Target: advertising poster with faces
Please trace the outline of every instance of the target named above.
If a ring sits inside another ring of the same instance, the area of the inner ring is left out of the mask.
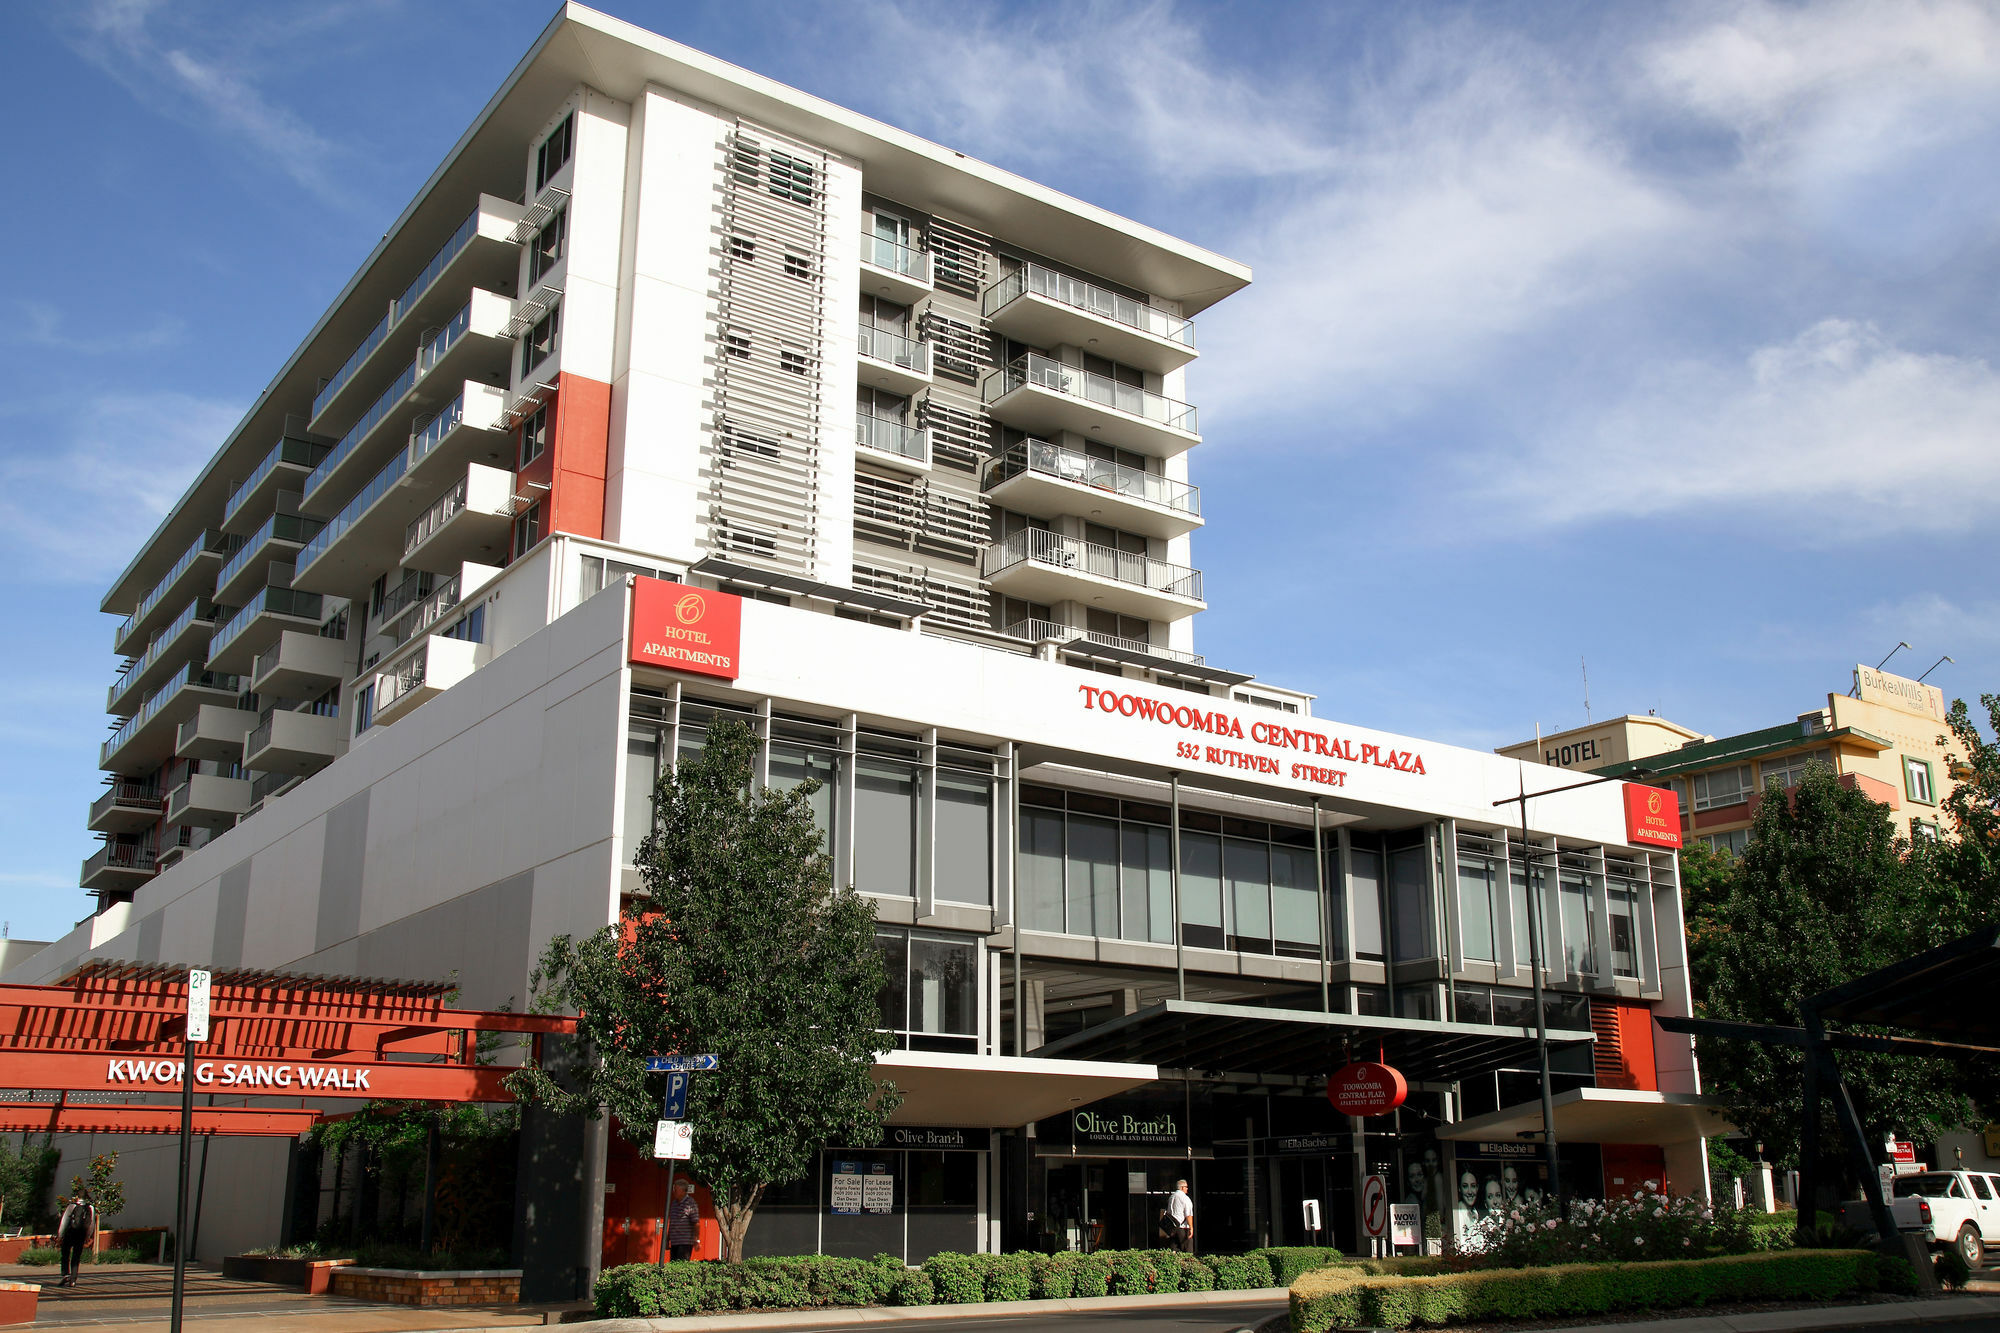
[[[1516,1206],[1541,1204],[1548,1188],[1548,1171],[1543,1149],[1536,1143],[1459,1143],[1455,1157],[1455,1191],[1451,1206],[1454,1229],[1462,1235],[1474,1222],[1498,1215]]]

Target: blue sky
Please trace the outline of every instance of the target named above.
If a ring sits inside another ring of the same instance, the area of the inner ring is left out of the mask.
[[[1317,692],[1320,715],[1484,748],[1584,722],[1583,661],[1595,716],[1651,710],[1714,735],[1789,720],[1907,639],[1891,669],[1924,670],[1953,697],[2000,689],[2000,594],[1993,585],[2000,446],[2000,11],[1986,5],[1982,4],[1028,5],[607,5],[643,25],[1249,262],[1257,285],[1197,321],[1203,355],[1189,379],[1207,441],[1193,461],[1209,521],[1195,543],[1212,605],[1196,631],[1210,660]],[[51,938],[88,908],[75,883],[113,659],[98,596],[552,15],[550,3],[359,2],[286,7],[121,0],[0,9],[17,259],[0,301],[0,539],[11,575],[0,589],[12,649],[1,662],[0,913],[17,937]]]

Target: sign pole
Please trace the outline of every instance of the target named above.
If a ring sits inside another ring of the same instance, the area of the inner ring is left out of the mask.
[[[675,1159],[668,1158],[667,1165],[666,1191],[662,1211],[662,1219],[659,1264],[663,1269],[668,1260],[669,1250],[669,1235],[674,1201],[672,1193],[675,1175]]]
[[[1543,984],[1542,931],[1544,916],[1530,849],[1524,770],[1520,777],[1520,805],[1524,895],[1530,912],[1529,933],[1540,1081],[1540,1097],[1543,1121],[1543,1134],[1550,1175],[1550,1196],[1559,1216],[1567,1215],[1562,1196],[1551,1082],[1551,1071]]]
[[[210,973],[199,969],[189,971],[187,1007],[183,1030],[181,1071],[182,1093],[177,1180],[175,1238],[175,1256],[170,1309],[170,1333],[181,1333],[183,1324],[185,1276],[187,1258],[188,1200],[194,1084],[192,1048],[196,1041],[206,1041],[208,1037],[210,992]]]

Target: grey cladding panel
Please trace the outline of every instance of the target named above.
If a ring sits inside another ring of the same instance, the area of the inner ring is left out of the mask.
[[[365,858],[371,788],[360,792],[327,812],[314,951],[318,952],[357,934],[361,913],[362,880]]]
[[[156,912],[141,921],[138,926],[136,954],[136,961],[159,962],[163,933],[164,918],[162,912]]]
[[[455,970],[466,985],[459,1003],[470,1008],[490,1008],[510,1001],[517,1010],[527,1008],[526,976],[530,966],[529,935],[533,889],[532,870],[492,884],[360,936],[355,968],[362,975],[439,981]]]
[[[209,960],[217,968],[241,967],[251,869],[251,861],[245,860],[225,871],[221,878],[217,905],[213,944]]]

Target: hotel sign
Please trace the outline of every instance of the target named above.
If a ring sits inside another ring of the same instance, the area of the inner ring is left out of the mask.
[[[731,594],[641,576],[634,578],[629,660],[636,665],[647,665],[729,680],[738,678],[742,599]]]
[[[1677,849],[1682,846],[1682,837],[1678,795],[1671,790],[1626,782],[1624,789],[1627,842],[1633,845]]]
[[[1855,693],[1859,699],[1942,721],[1946,718],[1943,693],[1939,688],[1925,685],[1918,681],[1858,665],[1854,669]]]

